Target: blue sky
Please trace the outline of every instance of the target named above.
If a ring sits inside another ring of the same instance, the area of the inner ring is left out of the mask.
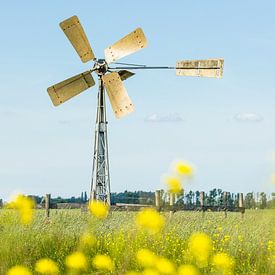
[[[142,27],[148,40],[148,48],[120,61],[151,65],[174,65],[177,60],[223,57],[225,61],[224,79],[177,77],[173,71],[141,71],[124,83],[136,107],[136,112],[120,120],[115,118],[108,104],[110,166],[112,191],[135,190],[153,190],[164,187],[160,177],[168,171],[172,161],[179,159],[188,160],[196,166],[195,180],[185,189],[208,190],[215,187],[234,192],[262,191],[272,192],[275,186],[270,182],[271,175],[275,170],[275,161],[272,157],[275,146],[274,67],[275,59],[275,2],[269,1],[137,1],[133,4],[114,1],[11,1],[1,2],[0,11],[2,21],[0,51],[1,98],[0,103],[0,197],[5,198],[15,191],[41,195],[49,192],[54,195],[71,196],[90,189],[96,98],[97,88],[91,89],[57,108],[52,106],[46,90],[51,85],[93,67],[93,62],[83,64],[58,26],[59,22],[73,15],[78,15],[97,57],[102,57],[104,49],[137,27]],[[160,118],[158,122],[149,122],[144,119],[152,116]],[[181,122],[173,122],[173,113],[182,118]],[[162,120],[168,117],[168,123]]]

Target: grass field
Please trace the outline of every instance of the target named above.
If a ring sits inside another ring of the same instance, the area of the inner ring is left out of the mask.
[[[144,272],[141,274],[162,274],[152,269],[145,271],[141,263],[137,262],[136,255],[137,251],[142,248],[148,248],[157,255],[169,259],[175,270],[182,264],[191,264],[197,267],[198,273],[180,273],[184,274],[275,274],[274,266],[275,242],[275,210],[256,210],[246,211],[243,220],[240,213],[231,213],[225,218],[223,213],[206,212],[204,218],[200,212],[177,212],[171,217],[165,212],[165,225],[159,234],[151,234],[136,227],[135,222],[136,212],[113,212],[104,220],[99,220],[93,217],[89,213],[78,210],[52,210],[49,220],[45,218],[45,213],[41,210],[35,210],[34,220],[29,226],[22,226],[15,210],[0,210],[0,274],[6,274],[7,270],[13,266],[18,265],[27,266],[33,273],[36,261],[42,258],[48,258],[54,260],[58,265],[61,274],[66,274],[65,258],[74,251],[82,251],[88,260],[88,267],[84,273],[78,272],[69,274],[109,274],[109,271],[95,270],[90,263],[96,254],[108,254],[116,265],[111,274],[124,274],[129,271]],[[188,251],[188,240],[193,232],[204,232],[212,239],[214,248],[206,265],[199,265]],[[216,270],[211,261],[212,255],[219,252],[224,252],[234,258],[234,270]],[[96,237],[94,242],[92,238],[83,239],[83,234]]]

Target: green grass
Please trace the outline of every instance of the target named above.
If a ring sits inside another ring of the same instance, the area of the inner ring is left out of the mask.
[[[157,254],[168,258],[178,265],[182,263],[192,263],[192,259],[186,256],[187,241],[192,232],[201,231],[206,233],[214,240],[215,252],[222,251],[231,255],[236,260],[235,274],[275,274],[275,269],[272,270],[272,255],[274,255],[275,217],[275,210],[246,211],[242,219],[240,213],[231,213],[225,218],[223,213],[206,212],[204,218],[200,212],[177,212],[170,218],[169,213],[165,213],[166,225],[161,234],[154,236],[149,235],[136,229],[134,219],[136,212],[114,212],[104,221],[98,221],[91,217],[89,213],[78,210],[52,210],[50,220],[45,219],[45,213],[41,210],[36,210],[33,224],[29,226],[23,226],[18,222],[18,218],[14,210],[0,210],[0,275],[5,274],[10,267],[18,264],[28,266],[32,271],[36,261],[41,258],[47,257],[56,261],[64,275],[65,271],[64,261],[66,256],[79,248],[79,238],[83,232],[89,231],[97,237],[97,242],[95,246],[84,251],[89,260],[98,253],[107,253],[115,261],[116,269],[114,274],[123,274],[129,270],[142,270],[135,260],[135,252],[141,248],[149,248]],[[214,274],[211,265],[201,270],[202,274]],[[225,235],[230,236],[230,240],[224,241]],[[273,247],[268,245],[269,241],[273,241]],[[97,272],[96,274],[106,274],[106,272]],[[93,272],[91,267],[89,272]]]

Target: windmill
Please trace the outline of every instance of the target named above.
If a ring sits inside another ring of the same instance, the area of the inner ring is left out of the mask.
[[[98,77],[98,95],[95,134],[91,189],[91,200],[100,200],[110,205],[110,185],[109,162],[108,149],[105,90],[105,88],[115,115],[118,119],[127,115],[134,111],[134,106],[124,86],[123,81],[135,74],[130,70],[141,70],[162,69],[175,70],[177,76],[195,76],[221,78],[223,73],[223,59],[191,60],[178,61],[174,67],[164,66],[150,66],[115,62],[126,56],[134,53],[146,47],[147,41],[142,29],[138,28],[104,50],[105,59],[97,59],[94,54],[83,28],[77,16],[73,16],[60,23],[61,28],[78,54],[82,62],[85,63],[92,60],[94,63],[93,67],[89,70],[65,80],[52,86],[47,89],[49,95],[54,105],[57,106],[95,85],[92,73],[96,73]],[[116,64],[114,68],[110,66],[111,63]]]

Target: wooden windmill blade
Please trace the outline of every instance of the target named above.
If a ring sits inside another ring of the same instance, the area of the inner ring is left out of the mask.
[[[48,88],[47,90],[50,97],[55,107],[56,106],[57,106],[77,95],[89,88],[95,85],[95,82],[89,70],[85,72],[77,75],[67,79]]]
[[[73,16],[69,18],[60,23],[60,26],[63,31],[69,40],[81,59],[84,64],[88,61],[92,60],[96,57],[95,56],[89,42],[82,26],[77,16]]]
[[[223,70],[224,60],[222,59],[207,59],[205,60],[188,60],[178,61],[176,64],[176,75],[181,76],[191,76],[204,77],[221,78],[223,74]]]
[[[113,73],[106,74],[101,78],[103,78],[103,82],[107,92],[111,105],[116,117],[120,118],[129,114],[134,111],[134,106],[126,90],[118,72],[111,72]]]
[[[147,45],[147,40],[141,28],[137,28],[137,29],[127,35],[118,41],[114,44],[105,49],[105,59],[107,63],[110,63],[120,59],[126,56],[134,53],[146,47]]]

